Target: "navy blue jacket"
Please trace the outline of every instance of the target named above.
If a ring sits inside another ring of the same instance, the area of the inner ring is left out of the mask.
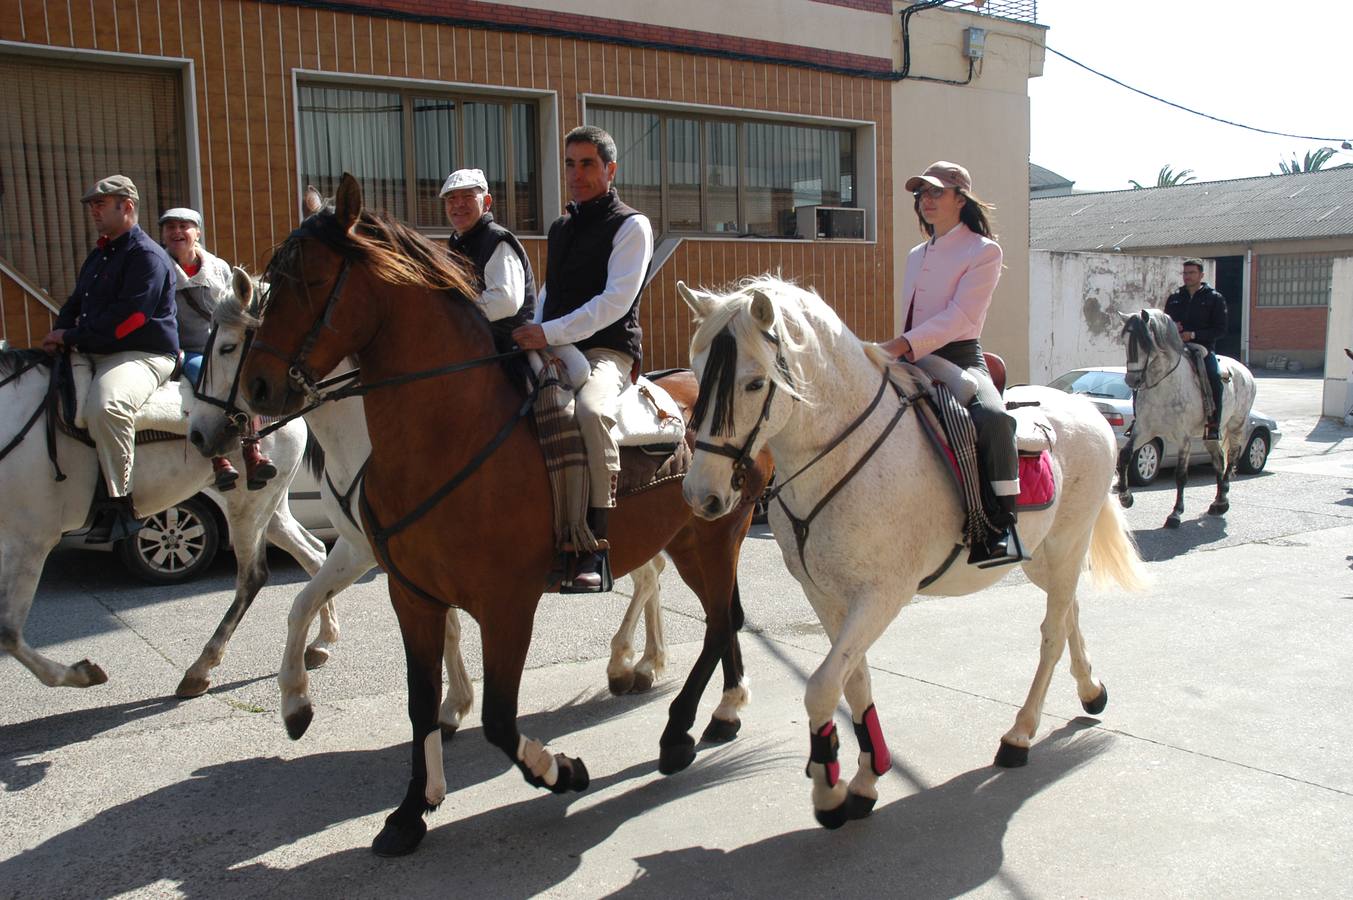
[[[166,252],[137,225],[131,230],[90,253],[81,268],[74,291],[57,316],[54,329],[65,329],[64,342],[84,352],[104,354],[131,351],[176,355],[179,349],[176,314],[174,267]]]
[[[1192,342],[1203,345],[1210,351],[1215,351],[1216,341],[1227,333],[1227,311],[1226,302],[1222,295],[1204,281],[1191,298],[1186,288],[1180,288],[1167,299],[1164,312],[1182,326],[1183,330],[1193,332],[1195,336]]]

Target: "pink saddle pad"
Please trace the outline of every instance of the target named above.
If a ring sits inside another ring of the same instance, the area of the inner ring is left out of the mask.
[[[1043,450],[1036,456],[1020,456],[1018,461],[1020,488],[1017,504],[1020,508],[1033,507],[1045,507],[1053,501],[1055,494],[1055,483],[1048,451]]]

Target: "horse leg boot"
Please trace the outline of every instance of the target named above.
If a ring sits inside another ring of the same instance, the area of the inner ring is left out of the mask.
[[[250,420],[247,433],[241,440],[241,446],[246,468],[246,484],[249,491],[258,490],[264,487],[267,482],[278,474],[276,466],[269,458],[261,452],[256,420]]]

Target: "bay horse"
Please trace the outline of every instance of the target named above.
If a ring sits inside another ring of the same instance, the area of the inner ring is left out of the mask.
[[[408,674],[412,773],[405,796],[372,843],[382,856],[413,852],[427,830],[423,815],[443,801],[446,785],[437,722],[444,626],[448,608],[458,607],[476,618],[482,632],[484,681],[481,717],[486,738],[510,758],[529,784],[559,793],[585,790],[590,780],[584,764],[519,733],[516,721],[519,687],[539,599],[548,586],[555,558],[550,492],[543,453],[528,418],[532,393],[522,352],[508,349],[507,336],[522,317],[489,323],[471,300],[476,290],[464,264],[404,225],[363,209],[361,187],[345,173],[331,209],[309,216],[278,250],[264,275],[270,286],[258,331],[242,369],[242,391],[255,411],[282,416],[300,409],[315,390],[315,377],[354,355],[363,374],[365,415],[373,449],[360,496],[363,524],[387,573],[390,596],[403,638]],[[694,759],[693,723],[699,699],[716,665],[724,667],[724,693],[704,737],[728,741],[738,730],[737,710],[747,699],[736,632],[742,616],[736,593],[736,565],[755,502],[770,472],[767,458],[752,469],[737,514],[714,524],[693,520],[674,478],[622,498],[612,515],[610,562],[616,576],[631,571],[664,550],[700,599],[706,615],[706,632],[699,659],[673,703],[660,741],[659,770],[670,775]],[[694,402],[695,379],[685,372],[660,381],[685,407]]]
[[[1134,503],[1126,470],[1136,449],[1154,440],[1164,439],[1178,447],[1175,471],[1176,501],[1164,524],[1168,528],[1177,528],[1181,524],[1192,440],[1203,433],[1206,422],[1203,392],[1212,390],[1206,379],[1199,376],[1173,319],[1160,309],[1144,309],[1132,315],[1120,313],[1127,352],[1125,381],[1134,392],[1134,419],[1129,439],[1119,455],[1117,488],[1121,505],[1128,508]],[[1246,425],[1257,391],[1251,371],[1237,360],[1218,354],[1218,363],[1224,381],[1218,441],[1204,441],[1216,474],[1216,493],[1207,513],[1216,517],[1229,511],[1229,483],[1245,446]]]
[[[283,721],[292,740],[301,738],[314,717],[307,671],[323,665],[329,657],[329,646],[338,640],[339,628],[333,598],[378,564],[352,504],[371,450],[361,398],[354,396],[315,405],[303,416],[323,451],[316,456],[322,503],[339,536],[321,567],[295,597],[288,618],[287,640],[278,676]],[[233,270],[232,294],[215,306],[201,377],[189,413],[189,440],[205,457],[215,456],[238,441],[239,424],[248,412],[237,407],[240,366],[259,321],[254,315],[261,290],[242,268]],[[662,631],[659,580],[664,561],[660,555],[630,574],[636,589],[612,643],[612,655],[608,667],[608,685],[613,694],[648,691],[665,664],[666,646]],[[437,719],[444,738],[450,739],[473,704],[473,688],[460,651],[461,627],[456,609],[448,609],[444,654],[448,688]],[[642,658],[634,664],[633,632],[642,613],[647,625],[647,638]],[[338,388],[357,371],[347,360],[326,378]],[[320,612],[325,613],[317,641],[306,647],[310,625]]]
[[[48,389],[50,368],[40,350],[0,350],[0,439],[13,445],[0,462],[0,507],[7,512],[0,519],[0,650],[11,654],[47,686],[87,687],[108,681],[104,668],[86,658],[67,666],[45,656],[23,640],[23,631],[45,561],[64,533],[80,529],[86,521],[99,472],[95,449],[56,428],[54,434],[57,462],[67,477],[59,482],[40,429],[22,436],[25,420],[40,415]],[[296,521],[289,510],[288,488],[302,461],[307,439],[304,423],[295,422],[271,435],[262,446],[279,472],[258,491],[235,490],[222,495],[237,564],[234,599],[218,626],[175,690],[178,697],[196,697],[210,688],[210,671],[222,661],[228,641],[269,575],[266,548],[269,541],[286,550],[312,575],[325,560],[323,544]],[[137,513],[145,517],[173,507],[214,484],[211,462],[187,451],[186,441],[180,439],[137,444],[133,472]],[[191,541],[196,535],[185,531],[180,538]]]
[[[789,570],[800,584],[832,643],[830,652],[808,680],[805,696],[810,742],[808,771],[816,820],[829,829],[869,814],[878,798],[877,781],[892,763],[873,701],[866,652],[914,594],[953,596],[973,593],[1000,580],[1006,569],[982,569],[962,563],[963,508],[946,463],[924,432],[913,407],[925,389],[878,346],[859,340],[817,294],[765,275],[728,294],[713,294],[677,287],[697,316],[690,352],[700,383],[701,408],[696,411],[697,449],[684,485],[685,498],[700,517],[715,521],[741,503],[732,485],[749,455],[769,446],[776,462],[778,480],[768,518]],[[1056,495],[1045,509],[1021,512],[1018,528],[1030,557],[1022,565],[1031,580],[1048,593],[1037,668],[1024,704],[1000,742],[996,765],[1025,765],[1054,667],[1069,642],[1072,674],[1083,708],[1096,715],[1107,703],[1107,688],[1093,675],[1079,624],[1076,591],[1083,566],[1130,589],[1144,583],[1141,560],[1109,493],[1115,455],[1115,439],[1104,417],[1084,399],[1046,388],[1026,387],[1006,394],[1038,405],[1057,434],[1049,451]],[[834,712],[844,692],[860,748],[859,769],[848,785],[841,781]]]

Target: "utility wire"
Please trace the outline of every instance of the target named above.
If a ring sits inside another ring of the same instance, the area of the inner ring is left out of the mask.
[[[1265,129],[1228,120],[1199,111],[1165,99],[1130,85],[1099,71],[1048,46],[1047,51],[1071,63],[1133,92],[1189,113],[1224,124],[1260,133],[1297,139],[1324,142],[1343,142],[1345,149],[1349,149],[1347,139],[1339,137],[1323,137],[1295,134]]]

